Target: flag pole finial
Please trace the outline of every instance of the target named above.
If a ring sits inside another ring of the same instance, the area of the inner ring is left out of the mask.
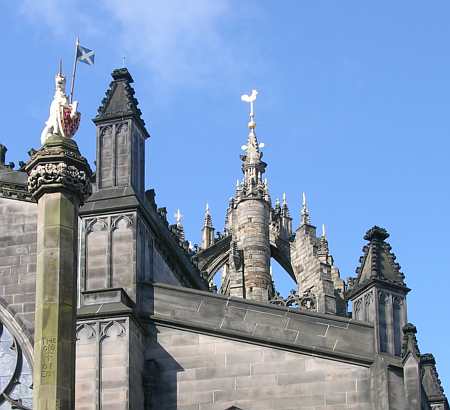
[[[73,68],[71,81],[70,98],[70,103],[74,102],[73,101],[74,89],[74,87],[76,72],[78,57],[78,50],[79,42],[79,38],[77,35],[75,45],[75,54]]]

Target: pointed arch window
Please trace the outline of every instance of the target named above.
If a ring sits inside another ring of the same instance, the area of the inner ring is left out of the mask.
[[[13,408],[27,410],[32,408],[32,370],[29,361],[17,339],[4,323],[0,321],[0,409],[8,409]]]

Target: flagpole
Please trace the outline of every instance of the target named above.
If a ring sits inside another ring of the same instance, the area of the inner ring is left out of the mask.
[[[77,36],[76,40],[75,55],[73,67],[73,69],[71,81],[70,100],[70,104],[71,102],[72,104],[74,91],[74,87],[76,72],[77,64],[78,58],[77,60],[79,41],[79,37]]]

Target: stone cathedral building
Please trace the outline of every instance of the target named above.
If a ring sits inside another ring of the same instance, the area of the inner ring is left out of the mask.
[[[273,202],[264,176],[266,165],[256,133],[255,116],[251,111],[245,152],[241,155],[243,176],[229,202],[223,231],[216,233],[209,209],[205,213],[199,246],[191,247],[186,239],[180,218],[173,225],[168,222],[166,209],[157,205],[154,191],[145,189],[145,148],[149,134],[138,107],[130,73],[124,68],[112,72],[112,80],[95,118],[96,168],[93,173],[72,139],[63,137],[74,113],[70,105],[61,105],[65,121],[59,133],[47,123],[49,135],[41,148],[29,151],[29,159],[17,167],[6,161],[6,147],[0,144],[0,409],[155,410],[319,410],[323,409],[398,410],[449,410],[449,406],[440,382],[433,355],[420,352],[414,326],[408,322],[407,303],[408,286],[387,240],[390,235],[380,226],[370,228],[358,246],[363,246],[355,277],[347,283],[342,280],[331,254],[325,232],[317,234],[304,197],[300,226],[294,228],[286,200]],[[271,275],[270,262],[275,259],[299,286],[285,298],[279,294]],[[214,275],[221,275],[220,286],[214,286]],[[60,74],[56,89],[65,84]],[[38,136],[29,143],[37,145]]]

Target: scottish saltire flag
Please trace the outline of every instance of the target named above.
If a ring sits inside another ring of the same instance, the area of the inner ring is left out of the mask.
[[[76,59],[89,65],[93,65],[94,63],[95,52],[94,51],[87,48],[80,46],[82,45],[77,44],[77,52]]]

